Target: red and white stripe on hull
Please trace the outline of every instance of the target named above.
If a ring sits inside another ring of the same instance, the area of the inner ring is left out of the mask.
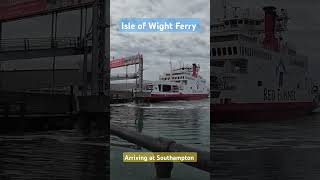
[[[307,114],[312,112],[317,107],[315,103],[311,102],[286,102],[282,103],[241,103],[219,104],[211,104],[210,109],[210,114],[212,122],[219,122],[242,121],[260,121],[283,120],[293,118]]]
[[[150,102],[170,101],[183,100],[198,100],[208,98],[208,94],[184,94],[180,93],[182,94],[151,94],[151,96],[149,96],[145,97],[145,101]]]

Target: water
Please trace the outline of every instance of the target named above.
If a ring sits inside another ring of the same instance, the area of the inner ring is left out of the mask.
[[[320,114],[316,113],[310,116],[307,116],[294,120],[247,123],[243,122],[239,123],[232,123],[216,124],[212,125],[212,136],[211,140],[213,147],[213,153],[212,151],[214,166],[212,178],[220,180],[225,179],[268,179],[272,180],[277,179],[302,179],[315,180],[320,178]]]
[[[22,134],[12,134],[0,135],[0,180],[34,180],[57,179],[66,180],[81,179],[85,180],[90,179],[104,180],[107,179],[109,170],[108,161],[109,149],[106,142],[106,137],[102,136],[86,136],[75,129],[73,130],[47,131],[26,133]]]
[[[134,129],[139,132],[157,137],[164,137],[172,139],[179,143],[199,148],[204,150],[209,151],[210,147],[210,125],[209,104],[209,100],[203,100],[199,101],[187,101],[167,102],[144,105],[126,104],[111,106],[111,121],[123,127]],[[128,180],[155,179],[155,171],[153,163],[122,163],[122,152],[127,151],[148,151],[119,138],[111,135],[111,158],[110,162],[111,180]],[[195,179],[209,179],[209,173],[188,166],[180,163],[175,163],[172,174],[172,179],[190,180]]]

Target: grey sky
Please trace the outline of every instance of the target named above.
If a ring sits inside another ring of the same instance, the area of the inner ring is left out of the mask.
[[[179,66],[179,61],[184,64],[199,63],[201,67],[201,73],[207,80],[209,83],[209,47],[210,43],[209,39],[210,9],[210,4],[209,0],[195,0],[191,1],[181,0],[115,0],[111,2],[111,21],[112,25],[111,32],[111,51],[110,55],[116,57],[136,55],[139,52],[144,55],[144,62],[145,74],[144,79],[149,80],[157,80],[160,73],[170,70],[169,62],[171,57],[173,65]],[[118,31],[118,26],[119,18],[124,18],[127,17],[160,18],[164,17],[171,18],[200,18],[201,22],[201,28],[202,32],[198,33],[134,33],[123,33]],[[124,68],[121,69],[113,70],[112,73],[125,72]],[[133,68],[129,70],[133,72]]]
[[[213,8],[213,14],[218,17],[222,12],[221,0],[208,1],[210,0],[196,0],[192,1],[178,0],[161,0],[157,1],[143,0],[113,0],[111,3],[111,21],[113,25],[111,31],[111,51],[110,55],[114,57],[135,55],[138,52],[143,53],[145,61],[145,79],[150,79],[154,80],[158,78],[159,73],[169,69],[169,61],[171,53],[173,63],[178,64],[180,60],[185,63],[200,62],[202,75],[209,80],[209,6],[210,3]],[[317,20],[320,7],[320,1],[310,0],[279,0],[275,1],[267,0],[262,1],[242,0],[228,0],[230,5],[244,7],[261,7],[265,4],[274,4],[278,7],[287,9],[290,17],[289,26],[288,40],[294,44],[299,52],[308,56],[310,64],[310,71],[314,78],[320,81],[320,75],[319,71],[320,67],[320,48],[319,44],[320,21]],[[117,29],[119,17],[192,17],[201,18],[202,28],[203,33],[120,33]],[[43,16],[3,24],[3,38],[40,37],[50,37],[51,16]],[[79,34],[79,11],[77,12],[67,12],[59,15],[58,36],[74,36]],[[39,60],[30,60],[34,63],[27,63],[25,60],[18,63],[10,62],[20,68],[35,68],[39,66],[44,66],[51,67],[51,58],[47,58],[47,62],[43,59]],[[65,67],[81,58],[79,57],[57,57],[57,67]],[[89,12],[88,23],[88,27],[90,22],[90,14]],[[120,69],[123,73],[125,69]]]
[[[287,9],[290,20],[289,20],[287,37],[288,42],[294,45],[297,49],[298,53],[308,56],[309,60],[309,68],[310,72],[314,79],[320,82],[320,72],[319,74],[320,66],[320,53],[319,55],[320,49],[319,43],[320,39],[319,31],[320,33],[320,22],[318,19],[319,17],[320,1],[310,0],[303,0],[305,1],[297,0],[264,0],[260,1],[256,0],[228,0],[227,3],[231,6],[247,8],[248,7],[257,8],[261,7],[261,8],[265,5],[273,5],[278,8],[282,8]],[[223,10],[222,4],[223,0],[214,0],[212,5],[214,7],[213,11],[215,16],[222,16]]]

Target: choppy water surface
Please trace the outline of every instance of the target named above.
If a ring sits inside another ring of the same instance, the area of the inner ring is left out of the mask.
[[[15,134],[0,135],[0,180],[36,180],[57,179],[66,180],[81,179],[85,180],[90,179],[100,179],[105,180],[109,171],[108,161],[107,160],[109,152],[105,137],[94,136],[96,137],[83,135],[75,130],[70,130],[66,131],[50,131],[34,133],[28,133],[23,135]]]
[[[243,122],[239,123],[231,123],[215,124],[211,126],[212,135],[211,139],[213,151],[212,153],[214,164],[214,170],[213,179],[268,179],[272,180],[277,179],[302,179],[315,180],[320,179],[320,114],[316,113],[312,115],[293,120],[247,123]]]
[[[179,143],[195,147],[209,151],[210,137],[210,125],[209,104],[209,100],[204,100],[200,101],[187,101],[167,102],[141,105],[131,104],[127,104],[115,105],[111,107],[111,121],[123,127],[134,129],[139,132],[157,137],[164,137],[172,139]],[[155,179],[155,171],[153,163],[122,163],[122,152],[127,151],[148,151],[119,138],[111,135],[111,158],[110,162],[111,180],[123,180],[128,179],[132,180],[151,179]],[[202,179],[209,179],[209,173],[201,171],[183,164],[175,163],[172,174],[172,179],[181,179],[185,180]]]

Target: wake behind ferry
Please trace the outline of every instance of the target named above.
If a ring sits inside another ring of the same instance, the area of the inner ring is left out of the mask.
[[[284,34],[287,30],[287,23],[289,19],[285,9],[278,10],[272,6],[262,8],[259,12],[248,9],[236,9],[230,16],[226,11],[224,17],[219,20],[213,25],[211,33],[211,116],[214,122],[219,122],[239,120],[268,120],[283,119],[312,112],[317,106],[318,102],[316,96],[318,89],[313,83],[308,72],[308,58],[298,53],[295,48],[285,41]]]
[[[208,88],[206,85],[206,81],[203,77],[199,75],[200,66],[196,64],[192,64],[192,66],[189,65],[174,69],[173,70],[171,65],[170,68],[171,68],[170,72],[160,75],[159,80],[151,83],[147,83],[145,86],[145,91],[148,95],[145,96],[144,99],[147,102],[171,101],[174,100],[198,100],[208,98],[209,92]]]

